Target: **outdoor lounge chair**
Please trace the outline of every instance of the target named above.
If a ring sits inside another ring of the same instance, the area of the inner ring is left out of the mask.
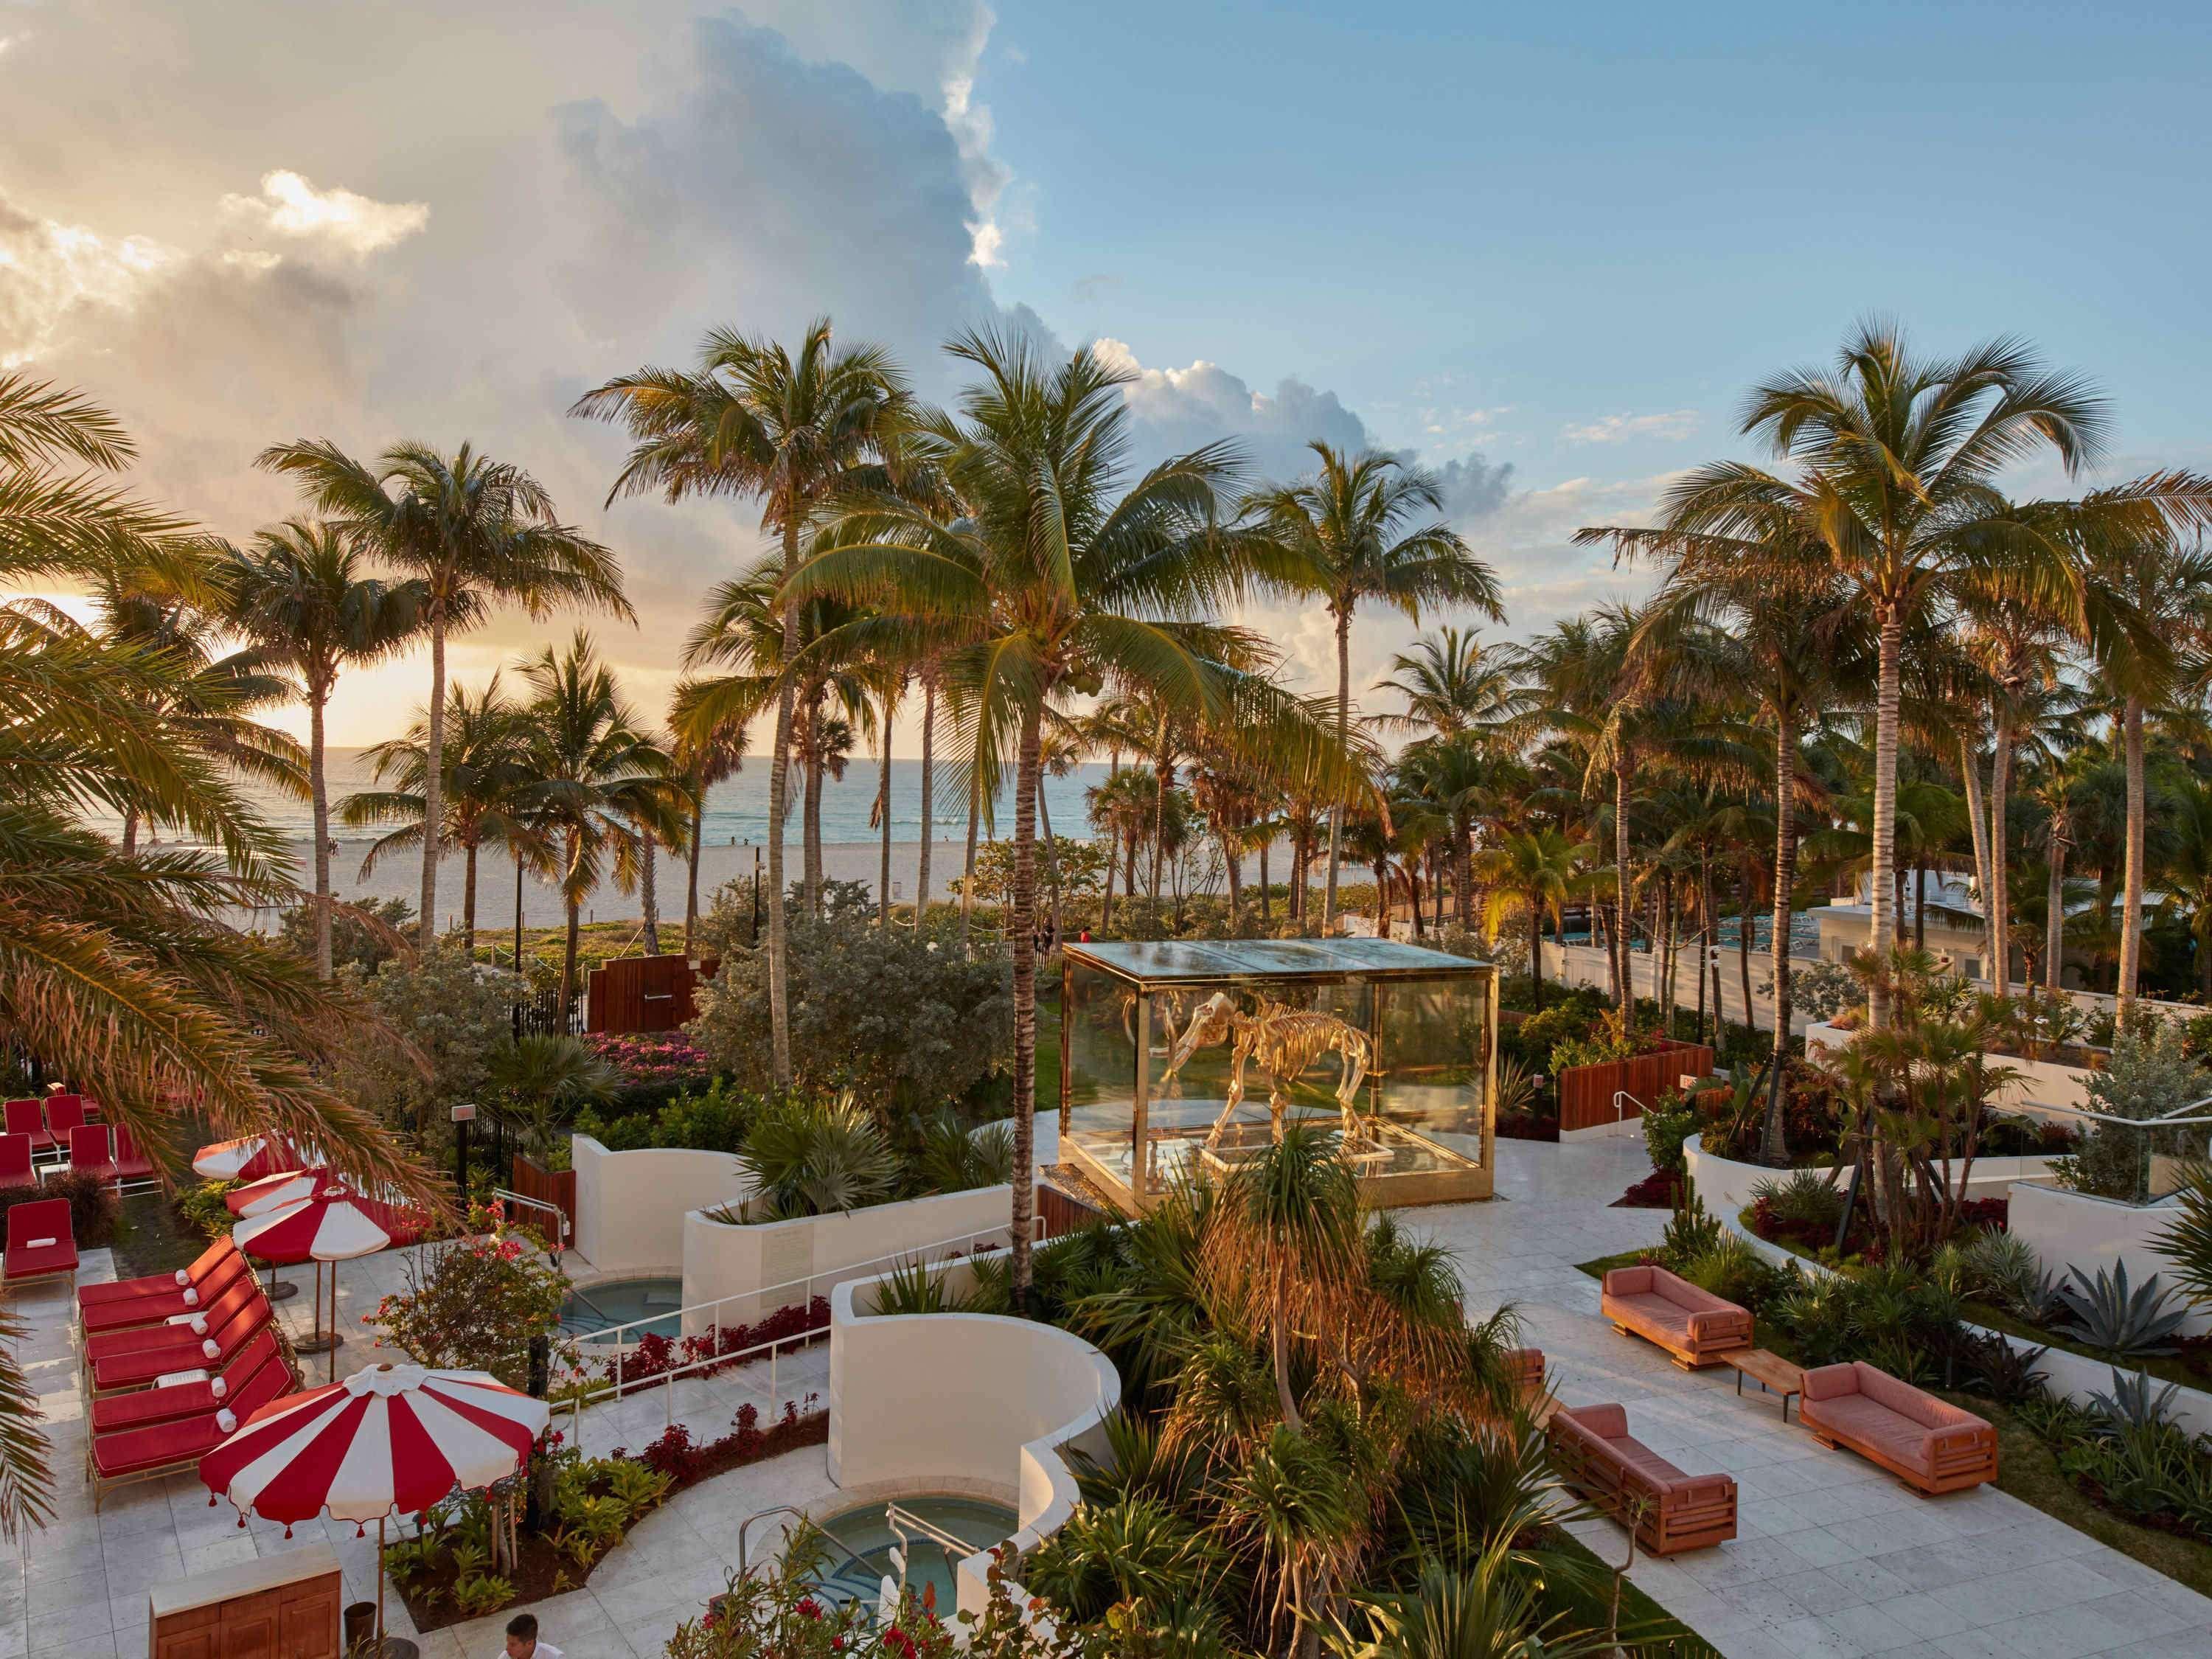
[[[71,1093],[56,1093],[47,1097],[44,1103],[46,1119],[49,1130],[58,1146],[67,1146],[72,1131],[88,1123],[85,1100],[82,1096]]]
[[[64,1277],[73,1281],[80,1262],[74,1238],[70,1201],[63,1197],[17,1204],[8,1211],[4,1257],[0,1259],[0,1288],[12,1290],[21,1285]]]
[[[1988,1422],[1860,1361],[1808,1370],[1804,1374],[1800,1419],[1824,1446],[1849,1448],[1878,1465],[1923,1496],[1954,1492],[1995,1480],[1999,1469],[1996,1431]]]
[[[236,1285],[252,1278],[252,1268],[241,1255],[233,1250],[200,1285],[157,1290],[148,1294],[79,1305],[79,1322],[87,1337],[143,1327],[160,1327],[174,1318],[191,1316],[216,1304]]]
[[[264,1328],[218,1374],[194,1371],[173,1374],[176,1380],[134,1392],[116,1395],[94,1401],[88,1420],[93,1434],[99,1435],[209,1413],[230,1403],[247,1380],[267,1364],[283,1369],[284,1363],[273,1329]]]
[[[105,1303],[201,1286],[225,1261],[239,1255],[230,1235],[226,1233],[212,1242],[190,1266],[172,1274],[160,1274],[82,1286],[76,1294],[80,1310]],[[210,1298],[203,1290],[202,1303]]]
[[[33,1165],[32,1145],[27,1134],[0,1133],[0,1188],[30,1188],[39,1185],[39,1177]]]
[[[118,1183],[146,1182],[155,1181],[157,1175],[153,1162],[138,1146],[128,1126],[118,1124],[113,1128],[115,1160]]]
[[[1735,1537],[1737,1521],[1737,1489],[1733,1478],[1724,1474],[1688,1475],[1628,1435],[1624,1408],[1615,1403],[1555,1411],[1547,1429],[1551,1454],[1560,1477],[1632,1531],[1645,1552],[1658,1557],[1715,1546]]]
[[[79,1124],[68,1131],[69,1159],[66,1168],[70,1172],[91,1176],[98,1180],[119,1185],[111,1132],[106,1127]]]
[[[35,1098],[9,1100],[0,1110],[3,1112],[7,1133],[25,1134],[30,1140],[33,1155],[58,1151],[58,1144],[46,1124],[41,1103]]]
[[[199,1459],[222,1443],[231,1431],[289,1391],[291,1380],[280,1360],[264,1364],[219,1409],[193,1417],[93,1436],[88,1452],[88,1478],[93,1487],[96,1513],[105,1491],[118,1485],[193,1470]]]
[[[1753,1344],[1753,1316],[1746,1310],[1697,1287],[1662,1267],[1639,1266],[1608,1270],[1602,1281],[1601,1306],[1605,1316],[1623,1334],[1640,1336],[1668,1352],[1680,1368],[1692,1370],[1717,1362],[1721,1353]]]
[[[219,1328],[261,1294],[258,1280],[249,1277],[234,1280],[219,1293],[207,1298],[201,1306],[179,1310],[150,1326],[122,1328],[87,1336],[84,1346],[88,1358],[96,1360],[143,1349],[182,1346],[197,1349],[198,1340]],[[179,1344],[173,1340],[179,1330],[193,1339],[189,1344]],[[201,1361],[186,1357],[176,1369],[197,1366]]]
[[[221,1326],[210,1324],[210,1334],[203,1338],[187,1323],[167,1328],[175,1334],[167,1343],[88,1358],[85,1374],[93,1396],[122,1389],[146,1388],[156,1384],[162,1376],[184,1370],[224,1367],[272,1322],[270,1304],[257,1288],[252,1301]],[[116,1337],[136,1337],[142,1332],[113,1333]]]

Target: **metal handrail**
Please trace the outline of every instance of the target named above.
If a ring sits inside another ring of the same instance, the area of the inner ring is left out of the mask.
[[[747,1573],[750,1530],[756,1522],[779,1514],[789,1514],[805,1521],[811,1520],[803,1510],[790,1504],[781,1504],[768,1508],[750,1516],[741,1523],[738,1540],[738,1571],[741,1577]],[[823,1540],[843,1553],[847,1560],[866,1571],[870,1571],[868,1564],[841,1540],[823,1529],[817,1528]]]
[[[1613,1092],[1612,1102],[1616,1115],[1616,1124],[1625,1121],[1624,1109],[1622,1103],[1626,1101],[1638,1105],[1641,1113],[1648,1112],[1650,1109],[1638,1098],[1625,1090],[1617,1090]]]
[[[556,1259],[567,1248],[570,1229],[565,1213],[556,1205],[548,1200],[524,1195],[507,1188],[494,1187],[494,1198],[506,1206],[546,1212],[552,1218],[552,1227],[547,1235],[553,1243]]]

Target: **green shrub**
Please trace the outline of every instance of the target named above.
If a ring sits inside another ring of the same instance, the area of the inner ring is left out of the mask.
[[[1787,1284],[1786,1272],[1770,1265],[1750,1242],[1733,1232],[1723,1234],[1711,1246],[1675,1271],[1704,1290],[1753,1312],[1759,1312]]]
[[[1725,1231],[1719,1220],[1710,1214],[1693,1190],[1689,1190],[1685,1202],[1675,1209],[1662,1234],[1660,1254],[1662,1260],[1672,1270],[1680,1271],[1681,1267],[1703,1256],[1718,1243]]]
[[[240,1184],[231,1180],[209,1181],[179,1193],[176,1206],[185,1222],[211,1240],[228,1234],[236,1219],[224,1202],[226,1195]]]
[[[1843,1214],[1844,1199],[1841,1191],[1829,1181],[1826,1171],[1808,1169],[1793,1171],[1786,1178],[1761,1180],[1752,1189],[1754,1200],[1765,1200],[1774,1220],[1787,1224],[1815,1226],[1832,1231]]]
[[[71,1232],[79,1251],[106,1247],[113,1241],[119,1202],[113,1184],[88,1174],[62,1172],[48,1174],[39,1185],[0,1189],[0,1217],[18,1204],[60,1198],[70,1201]]]
[[[1656,1171],[1680,1176],[1686,1172],[1685,1143],[1701,1128],[1698,1116],[1680,1096],[1670,1091],[1661,1097],[1655,1109],[1643,1115],[1644,1134],[1650,1159]]]

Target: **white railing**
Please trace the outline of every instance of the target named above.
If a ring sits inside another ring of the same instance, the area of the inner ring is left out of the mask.
[[[552,1241],[552,1252],[556,1261],[569,1243],[568,1218],[557,1206],[545,1200],[525,1196],[510,1189],[494,1188],[495,1199],[508,1208],[543,1212],[551,1218],[550,1229],[531,1224],[542,1236]]]
[[[804,1347],[828,1338],[827,1323],[726,1352],[720,1352],[724,1310],[740,1302],[761,1310],[753,1322],[730,1321],[741,1328],[791,1305],[810,1310],[814,1299],[848,1280],[873,1277],[910,1264],[929,1267],[957,1257],[1006,1249],[1010,1244],[1010,1227],[997,1225],[799,1279],[632,1320],[568,1340],[561,1356],[580,1376],[591,1348],[611,1348],[612,1376],[586,1384],[571,1397],[572,1441],[580,1450],[585,1407],[618,1401],[630,1393],[655,1387],[665,1388],[665,1425],[673,1422],[675,1384],[681,1378],[727,1369],[739,1370],[765,1358],[769,1367],[766,1398],[772,1412],[781,1406],[778,1361],[786,1347]],[[704,1322],[708,1351],[700,1357],[639,1376],[625,1376],[623,1370],[633,1348],[652,1328],[676,1321],[679,1335],[667,1340],[680,1345],[684,1327]],[[1043,1219],[1036,1218],[1032,1227],[1041,1235]]]

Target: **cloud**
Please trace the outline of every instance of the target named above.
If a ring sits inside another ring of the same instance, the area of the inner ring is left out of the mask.
[[[1472,452],[1463,459],[1453,459],[1433,470],[1442,483],[1447,515],[1462,525],[1490,517],[1500,511],[1509,499],[1515,469],[1512,463],[1492,464],[1480,452]]]
[[[106,237],[84,226],[66,224],[27,212],[0,198],[0,368],[15,367],[37,359],[63,332],[94,317],[127,309],[179,258],[177,251],[143,236]]]
[[[287,168],[264,173],[258,197],[225,194],[220,209],[249,233],[262,232],[289,239],[316,240],[353,256],[366,256],[420,232],[428,222],[429,209],[424,203],[382,203],[339,186],[319,191],[304,177]]]
[[[1147,462],[1228,436],[1238,441],[1254,479],[1283,480],[1310,470],[1316,460],[1307,445],[1318,439],[1342,450],[1358,450],[1369,443],[1366,425],[1331,392],[1320,391],[1292,377],[1281,380],[1273,394],[1258,392],[1238,376],[1202,358],[1182,368],[1150,368],[1143,365],[1126,342],[1102,337],[1091,349],[1103,360],[1134,376],[1123,394],[1137,425],[1139,448]]]
[[[1698,428],[1700,418],[1698,412],[1689,408],[1668,411],[1638,415],[1620,414],[1604,416],[1586,424],[1570,423],[1563,428],[1562,436],[1571,443],[1613,443],[1637,438],[1677,440],[1690,436]]]

